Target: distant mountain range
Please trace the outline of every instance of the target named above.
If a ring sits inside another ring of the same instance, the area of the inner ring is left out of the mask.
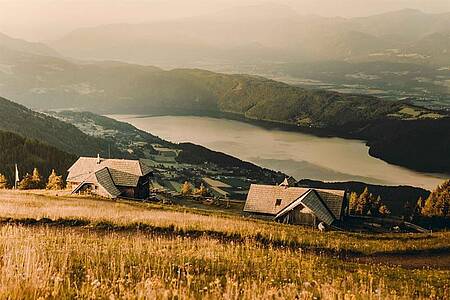
[[[102,113],[177,114],[195,114],[214,115],[231,113],[252,120],[263,120],[307,127],[323,128],[355,122],[365,122],[387,117],[403,119],[411,118],[407,103],[387,101],[373,97],[316,90],[309,90],[257,76],[217,73],[196,69],[178,69],[167,71],[158,68],[114,62],[77,63],[61,58],[15,51],[0,47],[0,94],[34,109],[62,109],[74,108]],[[421,118],[440,116],[439,114],[425,109],[413,108],[414,114]]]
[[[75,61],[55,56],[34,54],[41,45],[31,44],[18,50],[9,45],[0,46],[0,94],[34,109],[69,109],[73,108],[105,114],[124,113],[155,115],[180,114],[191,114],[207,116],[218,116],[254,122],[264,121],[266,126],[306,131],[311,133],[354,138],[366,140],[371,147],[370,154],[396,164],[423,171],[450,172],[449,137],[450,124],[448,112],[432,110],[415,106],[403,101],[389,101],[366,95],[344,94],[330,91],[306,89],[256,76],[237,74],[224,74],[196,69],[176,69],[167,71],[154,67],[107,61],[103,62]],[[107,149],[107,144],[93,141],[84,145],[74,135],[71,146],[59,141],[61,150],[76,149],[93,152]],[[57,139],[57,135],[50,134],[46,138]],[[405,155],[404,149],[409,149]]]
[[[28,53],[37,55],[52,56],[59,56],[59,53],[46,45],[42,43],[33,43],[23,40],[10,37],[4,34],[0,33],[0,47],[5,48],[16,51]]]
[[[450,59],[450,13],[436,14],[429,14],[409,9],[366,17],[354,18],[329,18],[301,15],[287,6],[271,4],[232,8],[214,14],[168,21],[137,24],[113,24],[75,30],[58,40],[50,42],[50,46],[68,56],[82,59],[117,60],[134,63],[167,66],[199,66],[207,64],[233,63],[237,64],[269,62],[313,62],[330,60],[361,61],[385,61],[443,65],[447,66]]]

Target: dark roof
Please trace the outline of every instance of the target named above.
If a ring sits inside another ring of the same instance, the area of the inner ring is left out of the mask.
[[[115,169],[109,168],[108,169],[112,177],[113,181],[116,186],[135,187],[139,184],[138,183],[140,177],[136,175],[129,173],[123,172]]]
[[[345,191],[331,190],[327,190],[315,189],[319,196],[328,208],[332,213],[337,220],[341,219],[342,210],[343,202],[345,198]]]
[[[121,193],[117,188],[113,181],[110,171],[106,167],[102,169],[96,172],[95,171],[95,176],[99,185],[104,188],[107,192],[113,198],[118,197]]]

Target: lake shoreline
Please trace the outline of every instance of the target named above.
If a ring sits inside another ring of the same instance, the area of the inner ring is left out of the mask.
[[[286,123],[266,120],[251,119],[237,113],[209,111],[187,112],[184,111],[180,112],[175,111],[169,112],[162,111],[156,113],[140,115],[141,118],[150,117],[177,116],[184,116],[207,117],[237,121],[260,127],[269,130],[280,130],[288,132],[295,132],[312,135],[316,137],[331,138],[340,138],[350,140],[355,140],[363,142],[369,149],[369,155],[374,158],[379,159],[387,163],[406,168],[412,171],[427,173],[446,177],[450,177],[450,169],[434,168],[420,165],[416,162],[404,161],[390,157],[391,155],[382,150],[382,143],[380,146],[379,136],[383,134],[378,130],[377,132],[363,131],[371,125],[365,125],[357,123],[344,126],[337,130],[328,128],[304,127]],[[372,122],[373,126],[395,130],[395,127],[402,121],[384,120]],[[450,118],[445,118],[446,124],[450,124]],[[439,120],[432,120],[438,123]],[[389,122],[394,123],[391,126]],[[401,150],[397,149],[397,152]]]
[[[260,126],[261,122],[244,122],[222,117],[189,116],[184,115],[168,116],[164,114],[140,115],[108,115],[114,119],[129,123],[140,129],[159,136],[167,140],[177,143],[191,142],[206,147],[215,151],[219,151],[266,168],[280,171],[299,179],[308,178],[329,182],[360,181],[375,184],[420,186],[427,189],[433,189],[446,175],[418,172],[391,164],[369,155],[368,148],[364,142],[356,139],[345,139],[329,135],[320,137],[295,130],[284,130],[280,128]]]

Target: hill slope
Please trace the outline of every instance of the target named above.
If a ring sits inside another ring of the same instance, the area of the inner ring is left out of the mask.
[[[108,143],[104,140],[89,136],[83,133],[74,126],[51,117],[31,110],[25,107],[0,97],[0,130],[12,132],[30,139],[35,139],[69,153],[80,155],[95,155],[98,153],[106,155],[108,151]],[[111,148],[113,153],[120,154],[113,145]]]
[[[0,54],[0,64],[9,65],[9,69],[0,73],[0,79],[4,83],[0,88],[0,93],[29,107],[39,109],[74,108],[102,113],[131,113],[148,114],[163,113],[206,114],[233,113],[250,119],[267,120],[304,126],[321,127],[340,125],[347,123],[383,118],[390,114],[395,114],[404,107],[404,103],[386,101],[370,96],[352,95],[326,91],[308,90],[256,76],[224,74],[195,69],[178,69],[167,71],[152,67],[109,62],[84,64],[76,64],[62,59],[32,55],[24,56],[8,50]]]
[[[0,173],[5,175],[12,186],[14,180],[15,164],[18,163],[20,176],[22,176],[26,173],[31,173],[36,166],[44,177],[47,178],[53,168],[59,174],[65,174],[72,163],[76,160],[76,156],[60,150],[56,148],[32,139],[28,139],[13,133],[9,132],[0,131]]]
[[[442,133],[450,129],[447,113],[430,110],[410,105],[405,102],[389,101],[370,96],[346,94],[328,91],[305,89],[256,76],[217,73],[195,69],[178,69],[167,71],[158,68],[114,62],[90,63],[78,64],[59,58],[21,53],[0,47],[0,93],[29,107],[38,109],[75,108],[105,114],[146,114],[150,115],[189,114],[208,116],[222,116],[254,121],[269,121],[268,126],[273,127],[287,126],[291,129],[307,131],[316,134],[322,134],[367,140],[372,147],[371,154],[395,164],[423,171],[450,173],[449,141],[431,129],[437,126]],[[85,143],[79,132],[74,132],[70,140],[52,133],[44,138],[53,140],[50,144],[67,151],[79,153],[92,152],[105,154],[108,145],[97,140]],[[406,138],[414,127],[418,133],[413,140]],[[400,129],[397,135],[389,134],[389,138],[383,138],[386,129],[393,133]],[[416,149],[414,155],[404,155],[405,149]],[[432,151],[425,144],[440,145]],[[402,140],[401,146],[396,142],[398,137]],[[42,135],[44,130],[35,133]],[[42,136],[30,136],[37,139]]]
[[[48,56],[59,56],[58,52],[52,49],[46,45],[41,43],[34,43],[30,42],[20,39],[13,38],[4,34],[0,33],[0,46],[16,51],[19,51],[25,53]]]

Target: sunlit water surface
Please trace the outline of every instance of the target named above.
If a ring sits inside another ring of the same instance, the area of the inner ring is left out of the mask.
[[[167,140],[174,142],[190,142],[202,145],[210,149],[226,153],[270,169],[279,170],[299,179],[305,178],[332,181],[356,180],[374,183],[392,185],[412,185],[432,189],[443,180],[444,176],[437,174],[428,174],[416,172],[400,167],[389,164],[381,160],[369,156],[367,147],[363,141],[321,137],[295,132],[290,132],[278,130],[270,130],[242,122],[208,117],[180,116],[145,117],[125,115],[108,116],[129,123],[140,129]]]

